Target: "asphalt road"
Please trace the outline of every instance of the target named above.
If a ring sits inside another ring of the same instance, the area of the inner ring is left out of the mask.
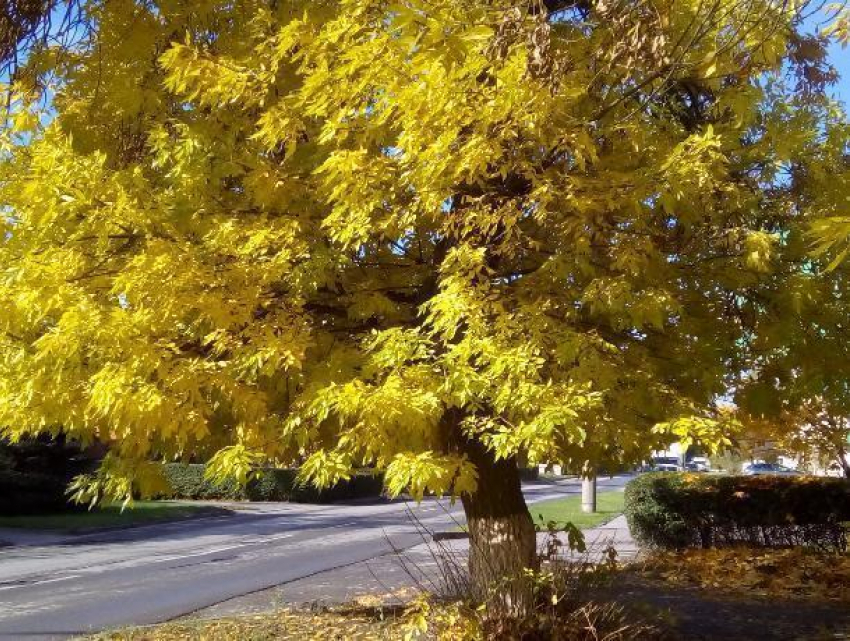
[[[232,514],[65,538],[51,543],[0,548],[0,640],[57,639],[123,626],[156,623],[187,614],[231,598],[384,555],[396,548],[407,548],[423,541],[418,522],[432,532],[451,529],[462,515],[458,505],[451,509],[446,502],[427,500],[422,503],[391,502],[351,505],[251,504]],[[532,483],[523,487],[530,502],[579,493],[578,480],[565,480],[554,483]],[[599,490],[621,488],[628,477],[599,480]]]

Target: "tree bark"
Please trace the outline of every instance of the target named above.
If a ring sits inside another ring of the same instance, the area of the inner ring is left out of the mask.
[[[595,513],[597,510],[597,477],[595,471],[590,468],[586,468],[583,473],[582,482],[581,508],[583,513]]]
[[[461,496],[470,537],[469,568],[473,597],[486,603],[489,616],[520,616],[528,612],[532,606],[532,584],[526,573],[527,569],[538,569],[535,529],[522,492],[518,468],[515,459],[497,460],[479,441],[465,440],[461,448],[478,470],[478,488],[474,494]]]
[[[850,479],[850,462],[848,462],[847,454],[845,449],[843,445],[839,445],[837,454],[837,458],[842,470],[845,477],[846,478]]]

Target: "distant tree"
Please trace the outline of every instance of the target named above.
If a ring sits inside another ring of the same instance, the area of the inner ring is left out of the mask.
[[[303,477],[327,486],[364,463],[384,469],[389,492],[452,494],[462,499],[471,535],[470,569],[480,594],[497,582],[500,610],[519,613],[529,604],[522,568],[535,566],[535,532],[520,489],[517,458],[581,466],[639,461],[673,437],[714,446],[726,443],[727,426],[714,405],[752,358],[753,332],[767,308],[810,283],[808,223],[850,198],[844,158],[850,133],[845,116],[824,90],[837,78],[825,59],[826,37],[803,34],[806,6],[762,0],[651,2],[460,0],[211,1],[88,0],[80,5],[86,28],[72,47],[34,46],[10,94],[10,123],[0,139],[0,207],[6,213],[0,248],[0,426],[61,424],[82,441],[98,437],[113,445],[98,474],[78,485],[83,498],[150,490],[158,475],[151,456],[186,457],[224,441],[209,465],[214,474],[245,478],[261,460],[303,460]],[[52,99],[48,114],[35,109],[44,97]],[[829,28],[844,36],[840,17]]]
[[[850,418],[833,414],[827,409],[806,408],[809,410],[796,416],[796,420],[779,446],[794,454],[810,467],[837,468],[845,477],[850,478]]]
[[[771,424],[770,434],[776,451],[795,458],[803,468],[811,470],[837,468],[845,476],[850,478],[850,420],[847,416],[837,412],[821,399],[812,399],[789,410],[783,412]]]

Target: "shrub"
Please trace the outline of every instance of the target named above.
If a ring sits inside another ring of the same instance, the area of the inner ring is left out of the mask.
[[[428,550],[428,567],[419,566],[417,557],[408,557],[404,551],[398,551],[398,566],[422,592],[406,605],[400,638],[533,640],[562,641],[645,641],[664,638],[660,617],[625,608],[615,603],[591,600],[604,595],[617,576],[616,551],[604,542],[592,540],[588,547],[580,530],[561,531],[552,527],[538,546],[539,570],[523,570],[521,582],[529,589],[529,603],[526,612],[507,612],[496,588],[481,594],[470,579],[466,555],[445,541],[429,537],[425,528],[419,531]]]
[[[220,484],[215,484],[205,479],[205,464],[190,464],[168,463],[163,465],[163,474],[168,484],[172,490],[171,497],[196,500],[242,500],[246,498],[244,489],[235,482],[231,481]]]
[[[536,466],[532,467],[520,467],[518,468],[520,479],[523,481],[536,481],[540,479],[539,468]]]
[[[352,478],[326,490],[319,490],[312,486],[301,486],[296,483],[297,470],[289,468],[263,468],[243,487],[232,480],[216,485],[204,478],[205,464],[190,464],[168,463],[163,465],[164,476],[172,489],[171,497],[200,500],[213,500],[287,501],[307,503],[324,503],[362,498],[372,498],[380,496],[383,488],[383,476],[365,471],[355,474]]]
[[[36,473],[23,473],[13,470],[5,469],[0,471],[0,515],[11,516],[70,510],[74,509],[74,505],[69,503],[65,493],[67,486],[67,480],[59,477]]]
[[[850,521],[850,480],[835,478],[762,476],[715,476],[675,473],[652,473],[640,476],[629,483],[625,492],[625,513],[632,533],[636,540],[646,546],[669,549],[679,549],[698,546],[705,548],[744,544],[760,547],[784,547],[798,545],[810,545],[826,549],[847,550],[846,521]]]
[[[96,463],[86,455],[77,444],[60,436],[39,435],[12,444],[0,439],[0,515],[8,516],[85,509],[69,502],[66,492],[68,485],[74,476],[90,471]]]
[[[297,470],[286,468],[269,468],[261,470],[250,480],[244,489],[246,499],[253,501],[293,501],[296,490],[296,480]],[[306,494],[311,490],[318,495],[318,491],[313,488],[305,488]]]

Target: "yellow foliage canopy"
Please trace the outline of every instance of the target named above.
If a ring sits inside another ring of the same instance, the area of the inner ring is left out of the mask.
[[[103,469],[124,481],[101,485],[104,492],[126,493],[132,483],[150,487],[145,460],[213,455],[213,473],[243,476],[260,461],[303,462],[304,476],[327,485],[365,463],[387,469],[390,490],[455,494],[475,488],[476,472],[457,443],[478,438],[498,457],[569,463],[635,461],[676,435],[717,444],[725,439],[714,406],[752,333],[751,316],[763,312],[806,260],[806,222],[847,204],[847,168],[839,170],[850,133],[844,114],[802,70],[822,68],[822,42],[799,34],[802,13],[768,0],[723,0],[711,14],[700,0],[635,4],[437,0],[309,2],[88,0],[82,4],[96,29],[70,51],[33,50],[30,77],[48,78],[53,112],[40,113],[38,84],[20,83],[8,89],[14,117],[0,137],[0,342],[0,429],[13,437],[42,428],[112,443],[115,459]],[[448,408],[459,410],[463,420],[447,424]]]

